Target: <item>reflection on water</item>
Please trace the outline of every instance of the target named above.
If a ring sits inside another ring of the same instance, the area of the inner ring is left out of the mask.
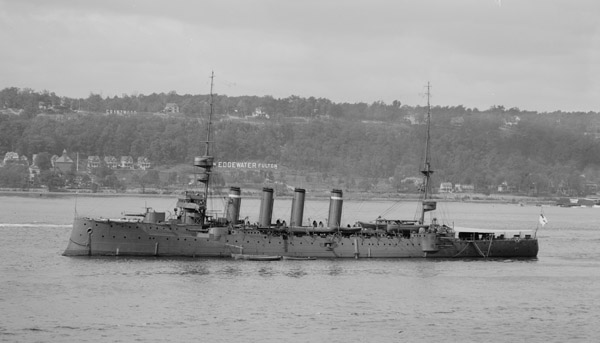
[[[275,274],[272,268],[266,267],[262,267],[258,269],[258,274],[261,276],[266,277],[270,277],[274,275],[276,275]]]
[[[187,264],[182,266],[181,276],[182,275],[206,275],[210,274],[210,272],[206,266],[197,264]]]
[[[294,278],[300,278],[304,276],[308,275],[306,271],[302,268],[299,267],[291,268],[291,269],[285,273],[285,275]]]
[[[435,263],[416,263],[414,270],[417,277],[425,279],[433,277],[438,276],[440,272],[438,271],[439,264]]]
[[[339,265],[331,265],[328,269],[328,274],[332,276],[334,276],[339,275],[343,273],[343,268]]]
[[[226,266],[221,269],[218,272],[217,270],[217,274],[234,277],[236,276],[240,276],[242,273],[242,269],[234,265],[230,265],[232,266]]]

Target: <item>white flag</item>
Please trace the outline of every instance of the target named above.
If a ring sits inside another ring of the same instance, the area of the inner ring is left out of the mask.
[[[548,221],[546,217],[542,214],[540,214],[539,221],[542,226],[543,227],[546,223],[547,225]]]

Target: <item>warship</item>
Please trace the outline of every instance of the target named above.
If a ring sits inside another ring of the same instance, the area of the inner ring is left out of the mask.
[[[431,199],[430,180],[433,173],[430,162],[430,138],[431,110],[429,98],[430,87],[427,83],[427,134],[425,142],[425,156],[421,172],[423,176],[422,193],[419,203],[420,218],[413,220],[378,219],[372,222],[360,221],[350,226],[341,224],[343,199],[343,190],[333,189],[330,194],[328,216],[325,223],[303,223],[306,189],[294,188],[289,224],[284,222],[272,223],[274,196],[273,188],[264,187],[261,194],[258,222],[251,223],[246,219],[240,219],[241,189],[234,186],[229,188],[225,207],[221,215],[215,215],[208,207],[209,193],[209,183],[215,162],[211,149],[211,128],[213,117],[213,87],[214,73],[211,73],[210,106],[205,145],[205,155],[194,158],[194,166],[198,168],[200,190],[186,191],[177,201],[175,212],[171,215],[149,209],[137,216],[112,219],[75,216],[67,247],[63,256],[135,256],[222,257],[247,260],[310,260],[319,258],[536,258],[538,251],[538,241],[533,230],[495,232],[482,229],[474,229],[459,231],[432,218],[426,224],[425,213],[436,210],[436,201]]]

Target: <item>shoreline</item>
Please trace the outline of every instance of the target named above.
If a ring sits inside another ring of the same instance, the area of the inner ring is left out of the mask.
[[[460,193],[452,196],[445,194],[443,196],[437,195],[430,199],[441,202],[460,202],[483,203],[496,203],[526,205],[556,205],[558,198],[550,197],[531,197],[515,195],[507,195],[501,194],[489,195],[466,193]],[[45,197],[51,198],[66,197],[137,197],[176,198],[184,192],[172,193],[119,193],[63,192],[51,192],[43,190],[15,191],[10,190],[0,190],[0,196]],[[400,194],[396,196],[378,194],[358,193],[346,193],[343,200],[356,201],[401,201],[412,202],[420,200],[419,195],[415,194]],[[328,198],[330,194],[316,195],[308,196],[305,198],[315,200]],[[242,194],[243,198],[256,199],[261,199],[260,194],[247,195]],[[285,199],[292,199],[293,195],[281,195],[276,198]],[[220,196],[225,196],[228,194],[224,193]],[[212,195],[213,198],[218,195]]]

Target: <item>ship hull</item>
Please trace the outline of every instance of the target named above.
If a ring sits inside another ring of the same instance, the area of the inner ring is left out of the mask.
[[[414,234],[409,237],[398,235],[365,236],[360,234],[345,235],[337,234],[319,234],[295,235],[279,231],[267,233],[251,229],[233,229],[221,228],[204,233],[198,225],[168,223],[150,223],[130,221],[82,218],[75,218],[68,246],[64,252],[66,256],[167,256],[196,257],[230,257],[234,254],[325,258],[473,258],[481,257],[502,258],[535,258],[538,252],[538,242],[536,238],[513,239],[469,240],[446,237],[442,240],[424,241],[424,235]]]

